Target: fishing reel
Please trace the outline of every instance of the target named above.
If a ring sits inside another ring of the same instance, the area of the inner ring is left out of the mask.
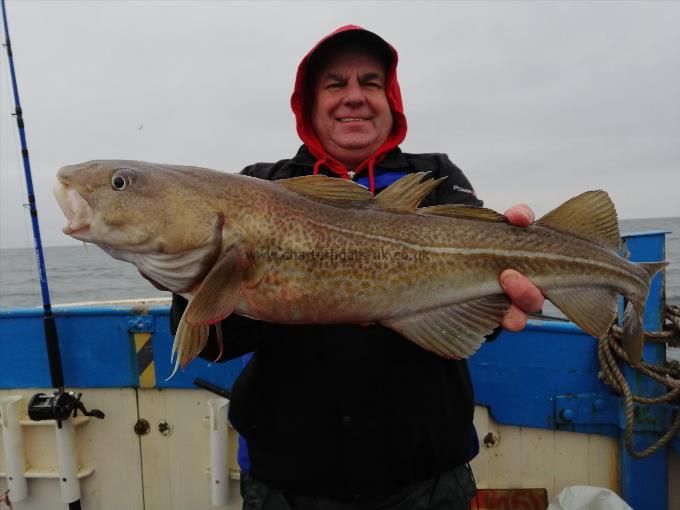
[[[67,420],[71,416],[76,417],[79,410],[85,416],[91,416],[102,420],[105,416],[101,410],[93,409],[89,412],[81,401],[82,393],[80,393],[76,396],[74,392],[65,392],[62,390],[57,390],[51,395],[40,393],[35,394],[30,400],[28,406],[28,415],[30,419],[34,421],[55,420],[59,422]]]

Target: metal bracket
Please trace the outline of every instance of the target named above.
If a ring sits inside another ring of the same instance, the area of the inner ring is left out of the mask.
[[[154,333],[154,317],[151,315],[141,315],[139,316],[134,316],[128,319],[128,330],[133,333]]]
[[[554,420],[557,428],[566,428],[578,430],[578,425],[613,425],[621,429],[625,429],[625,412],[623,400],[619,396],[588,393],[586,394],[564,395],[556,395],[554,401]],[[645,405],[635,404],[634,411],[634,432],[665,432],[671,423],[676,406],[665,404]]]

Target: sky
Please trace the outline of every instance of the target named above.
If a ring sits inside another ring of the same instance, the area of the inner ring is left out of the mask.
[[[487,207],[502,211],[519,202],[529,203],[539,216],[587,189],[605,189],[611,194],[620,218],[680,217],[680,2],[343,2],[59,1],[7,0],[11,38],[32,166],[43,242],[45,246],[76,244],[60,231],[66,223],[51,193],[58,167],[93,159],[117,158],[201,166],[233,173],[256,161],[274,161],[293,156],[299,145],[289,101],[298,62],[318,39],[340,26],[351,23],[371,29],[393,44],[400,53],[399,76],[409,128],[402,150],[409,152],[444,152],[465,172]],[[3,47],[0,75],[0,248],[32,246],[18,139],[14,120],[6,54]]]

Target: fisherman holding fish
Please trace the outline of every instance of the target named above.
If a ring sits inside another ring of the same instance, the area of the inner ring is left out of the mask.
[[[244,509],[330,509],[371,508],[413,510],[467,508],[476,488],[468,463],[478,452],[478,442],[472,422],[474,402],[470,377],[465,359],[447,359],[422,349],[383,325],[278,325],[232,314],[219,324],[225,338],[224,351],[219,352],[214,329],[200,357],[225,361],[251,352],[255,353],[234,386],[230,419],[243,438],[239,452]],[[428,171],[434,179],[447,178],[420,205],[459,204],[482,206],[467,178],[444,154],[405,154],[399,149],[407,128],[396,71],[397,55],[395,49],[375,34],[356,26],[345,26],[323,39],[306,55],[299,66],[291,102],[302,146],[294,157],[272,164],[259,162],[244,169],[242,174],[273,180],[316,174],[354,180],[376,194],[408,173]],[[501,324],[513,332],[524,328],[527,312],[539,311],[543,303],[542,293],[517,271],[506,270],[499,276],[502,287],[513,301]],[[510,222],[524,227],[533,221],[533,212],[526,206],[516,206],[506,213]],[[175,329],[186,307],[186,299],[174,294],[172,312]]]
[[[605,339],[616,316],[618,293],[626,297],[621,344],[632,364],[641,361],[644,338],[642,317],[652,278],[667,262],[631,262],[619,256],[621,242],[615,207],[604,190],[585,191],[535,221],[527,206],[513,207],[505,216],[481,206],[464,174],[443,154],[406,154],[398,149],[407,131],[396,74],[397,52],[376,34],[348,25],[322,40],[299,64],[292,104],[303,146],[292,159],[249,166],[239,175],[195,167],[122,160],[95,160],[60,168],[54,193],[67,219],[66,235],[98,245],[112,257],[132,263],[157,288],[173,291],[172,322],[176,371],[199,356],[214,362],[254,353],[233,387],[230,419],[241,436],[242,491],[245,509],[466,509],[476,487],[468,463],[479,451],[473,423],[474,397],[466,361],[498,328],[523,329],[527,313],[541,308],[544,296],[591,337]]]

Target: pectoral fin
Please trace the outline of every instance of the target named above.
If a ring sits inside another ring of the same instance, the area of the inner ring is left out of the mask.
[[[490,296],[405,317],[382,322],[384,325],[396,331],[425,349],[447,358],[468,357],[475,353],[484,341],[485,337],[493,332],[502,319],[510,304],[508,297],[504,294]]]
[[[180,367],[185,368],[187,364],[199,354],[206,344],[209,332],[209,327],[207,324],[201,325],[192,325],[188,324],[183,316],[178,326],[175,336],[172,349],[171,360],[174,356],[174,367],[172,373],[166,380],[171,379]]]
[[[213,324],[220,321],[232,312],[238,297],[239,287],[248,269],[248,261],[242,246],[238,245],[233,247],[223,256],[219,259],[201,284],[187,307],[183,318],[190,324]]]
[[[239,238],[233,240],[226,252],[217,261],[197,290],[191,298],[178,327],[171,354],[176,354],[175,365],[172,375],[176,372],[178,367],[183,368],[201,352],[207,341],[209,329],[209,325],[217,323],[232,313],[239,296],[239,287],[247,273],[249,265],[244,243]]]

